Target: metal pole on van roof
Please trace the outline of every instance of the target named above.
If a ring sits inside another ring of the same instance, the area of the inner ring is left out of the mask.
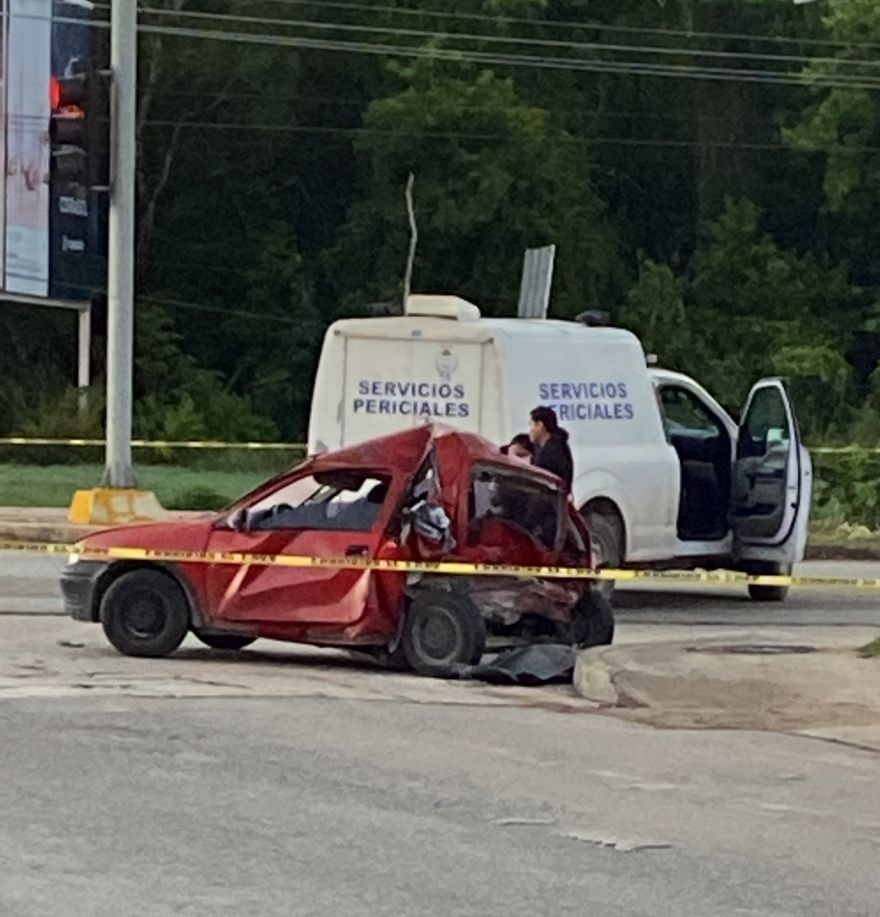
[[[530,249],[525,252],[517,317],[531,319],[546,319],[548,311],[554,268],[556,247],[554,243],[546,247]]]

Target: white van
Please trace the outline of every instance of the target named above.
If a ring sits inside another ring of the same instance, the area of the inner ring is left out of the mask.
[[[531,408],[551,405],[569,434],[575,469],[573,497],[591,528],[597,562],[610,567],[727,567],[759,573],[787,573],[803,556],[806,543],[812,480],[811,459],[802,442],[791,403],[781,379],[763,379],[752,388],[739,427],[715,399],[691,378],[648,366],[640,340],[625,330],[557,320],[485,319],[477,307],[456,297],[412,295],[405,316],[337,321],[327,331],[313,395],[309,441],[310,453],[340,448],[427,421],[443,422],[503,444],[526,429]],[[750,595],[759,600],[782,600],[784,587],[750,586]]]

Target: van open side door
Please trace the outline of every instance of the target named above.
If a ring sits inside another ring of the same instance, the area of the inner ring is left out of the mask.
[[[808,530],[812,482],[812,464],[808,450],[803,445],[791,400],[781,379],[769,378],[760,381],[753,387],[742,414],[733,471],[732,526],[735,537],[735,558],[744,569],[755,569],[755,560],[763,570],[769,564],[782,570],[803,558]]]

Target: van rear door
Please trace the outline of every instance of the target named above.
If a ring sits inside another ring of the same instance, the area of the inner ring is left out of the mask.
[[[419,339],[346,336],[344,365],[342,421],[342,445],[353,444],[428,422],[444,423],[467,432],[480,433],[482,429],[483,390],[486,343]]]

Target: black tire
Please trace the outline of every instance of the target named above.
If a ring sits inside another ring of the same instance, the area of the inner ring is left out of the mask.
[[[590,536],[593,553],[593,563],[599,569],[605,568],[618,569],[623,562],[623,531],[619,520],[616,516],[588,509],[585,513],[585,519]],[[612,580],[599,580],[596,585],[598,592],[609,602],[611,602],[616,583]]]
[[[575,645],[582,648],[604,645],[610,645],[613,641],[615,630],[614,612],[610,602],[594,587],[580,599],[573,612],[572,619],[572,634]]]
[[[415,596],[407,611],[402,638],[402,646],[405,657],[412,669],[421,674],[436,674],[457,664],[472,665],[479,663],[485,648],[487,636],[485,622],[478,609],[464,596],[442,591],[428,591]]]
[[[193,633],[201,642],[210,648],[219,650],[236,651],[241,650],[252,644],[256,638],[252,637],[233,634],[214,634],[204,633],[194,630]]]
[[[104,632],[111,644],[122,654],[139,657],[162,657],[174,652],[181,644],[189,629],[189,609],[187,600],[181,588],[171,577],[156,570],[140,569],[123,574],[109,586],[101,601],[100,617]]]
[[[771,603],[782,603],[787,597],[790,586],[771,586],[750,584],[747,588],[750,598],[755,601]],[[749,571],[756,575],[780,575],[787,576],[792,574],[792,566],[787,564],[766,564]]]

